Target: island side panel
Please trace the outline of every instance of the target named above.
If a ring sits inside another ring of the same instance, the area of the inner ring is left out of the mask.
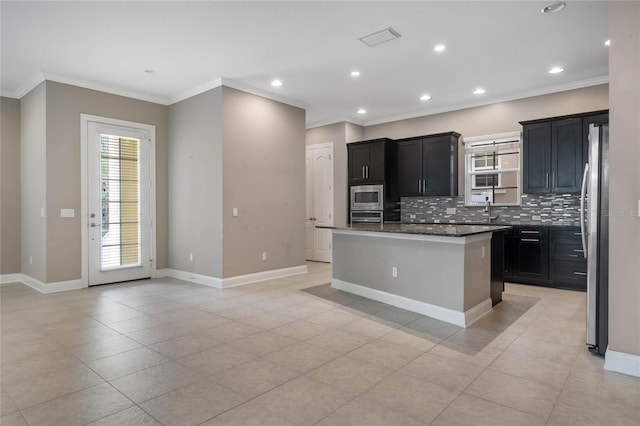
[[[406,239],[401,237],[395,238],[391,234],[382,237],[375,233],[347,234],[333,232],[333,277],[339,280],[431,304],[460,312],[464,312],[465,286],[465,246],[457,237],[448,237],[458,243]],[[397,279],[392,277],[392,267],[397,267],[398,273]]]
[[[464,267],[465,281],[464,290],[464,311],[467,311],[482,303],[487,301],[490,297],[491,291],[491,247],[490,240],[484,240],[469,243],[465,246]]]

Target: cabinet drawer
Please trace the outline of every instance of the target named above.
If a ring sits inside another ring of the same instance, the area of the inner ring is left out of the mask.
[[[546,235],[546,229],[542,227],[530,226],[519,226],[515,229],[515,233],[518,237],[529,238],[544,238]]]
[[[553,261],[550,266],[550,277],[556,287],[580,290],[586,290],[587,278],[587,269],[586,262]]]
[[[550,238],[558,240],[565,240],[574,241],[581,244],[581,238],[582,234],[579,228],[578,228],[568,230],[566,229],[552,229],[550,233]]]
[[[577,243],[569,240],[551,240],[550,247],[550,253],[551,259],[557,260],[576,261],[585,261],[584,255],[584,251],[581,242]]]

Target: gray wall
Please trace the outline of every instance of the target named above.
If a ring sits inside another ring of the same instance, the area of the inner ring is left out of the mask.
[[[228,277],[296,266],[305,265],[305,110],[231,88],[223,87],[223,276]],[[231,210],[238,207],[239,217],[233,217]],[[268,252],[268,261],[262,261],[262,252]]]
[[[169,161],[168,165],[169,185],[169,268],[221,278],[222,274],[222,87],[220,87],[169,106]],[[193,253],[193,261],[189,261],[189,253]]]
[[[46,281],[46,219],[41,217],[41,209],[46,209],[47,166],[46,151],[46,127],[47,123],[46,110],[46,82],[43,82],[20,100],[20,128],[21,212],[22,216],[21,225],[21,247],[22,251],[21,260],[22,265],[21,272],[42,282]]]
[[[640,146],[639,142],[640,126],[640,2],[617,2],[610,2],[610,22],[611,40],[609,68],[610,84],[610,214],[609,315],[609,349],[630,354],[640,355],[640,251],[640,220],[637,216],[640,197]]]
[[[46,265],[46,282],[52,282],[79,279],[81,275],[81,241],[80,210],[81,206],[80,175],[80,114],[83,113],[137,122],[156,126],[156,201],[157,213],[156,222],[157,268],[166,268],[168,264],[168,220],[167,216],[168,206],[167,189],[168,107],[156,104],[55,82],[46,81],[46,183],[47,217],[48,221],[46,243],[47,260]],[[76,213],[75,218],[60,218],[61,208],[74,208]],[[31,168],[23,169],[23,177],[32,173]],[[27,148],[23,146],[23,154]]]
[[[505,102],[397,121],[364,127],[364,139],[371,139],[383,137],[401,138],[453,131],[460,133],[465,137],[469,137],[517,131],[521,131],[520,121],[605,109],[609,108],[608,91],[608,84],[595,86]],[[464,195],[464,155],[459,155],[459,193]],[[459,145],[459,153],[464,153],[463,146]]]
[[[333,168],[334,184],[333,216],[334,220],[334,225],[339,226],[343,225],[347,223],[348,210],[347,171],[346,127],[345,125],[349,123],[343,122],[309,129],[306,132],[306,145],[312,145],[333,142],[334,148]]]
[[[20,273],[21,269],[21,206],[20,177],[20,100],[1,97],[0,102],[0,227],[2,235],[0,249],[0,274]]]

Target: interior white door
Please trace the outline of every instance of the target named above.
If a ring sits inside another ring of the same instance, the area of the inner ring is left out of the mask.
[[[151,271],[150,147],[151,143],[149,131],[145,129],[130,128],[95,122],[87,122],[87,159],[88,257],[88,284],[94,285],[146,278],[150,277]]]
[[[314,254],[315,240],[315,223],[313,219],[313,160],[312,162],[313,153],[312,149],[307,148],[305,158],[306,170],[306,222],[306,260],[315,260]]]
[[[307,259],[329,263],[332,258],[332,244],[331,231],[326,229],[317,229],[315,225],[333,226],[333,148],[332,144],[317,146],[311,146],[307,148],[307,248]]]

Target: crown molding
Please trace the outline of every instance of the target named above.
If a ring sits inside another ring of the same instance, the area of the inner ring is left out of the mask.
[[[511,95],[501,97],[497,97],[474,102],[450,105],[428,109],[400,115],[388,117],[376,120],[370,120],[361,125],[369,126],[420,117],[470,108],[493,104],[555,93],[599,85],[609,83],[609,76],[600,76],[595,78],[565,83],[557,85],[515,93]]]
[[[331,125],[340,123],[344,122],[348,122],[352,124],[360,126],[365,126],[364,121],[351,118],[347,117],[342,117],[338,118],[333,118],[307,124],[306,129],[308,130],[313,128]]]
[[[15,92],[3,93],[3,96],[8,96],[14,98],[20,99],[44,81],[51,81],[97,91],[144,101],[164,105],[169,105],[169,100],[165,98],[153,96],[133,91],[96,83],[49,73],[38,72],[35,76],[17,90]]]
[[[221,77],[208,82],[203,84],[181,92],[177,95],[173,97],[169,100],[169,105],[171,105],[203,93],[221,86],[223,85],[223,80]]]
[[[252,94],[275,101],[297,107],[305,110],[309,109],[309,105],[305,103],[298,101],[269,92],[238,81],[233,79],[222,77],[222,85],[228,87]]]
[[[17,89],[18,90],[7,92],[3,90],[2,96],[11,97],[11,98],[20,99],[40,84],[45,80],[44,74],[41,72],[37,72],[34,76]]]

